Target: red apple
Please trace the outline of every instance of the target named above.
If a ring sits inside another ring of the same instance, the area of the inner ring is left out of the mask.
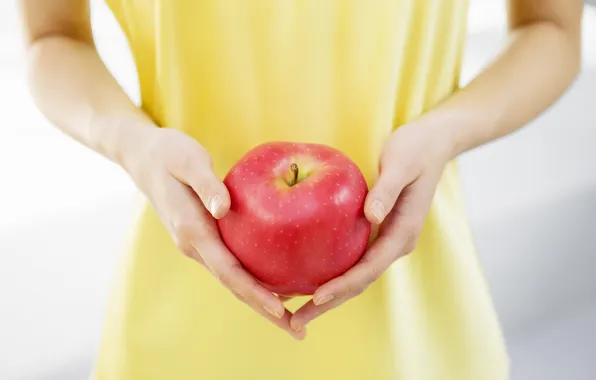
[[[363,206],[368,190],[366,182],[359,168],[343,153],[326,145],[282,142],[274,142],[261,145],[247,153],[230,171],[223,180],[231,195],[231,208],[229,213],[217,222],[225,244],[251,274],[273,292],[282,295],[312,295],[318,287],[348,270],[360,259],[367,246],[371,227],[364,215]]]

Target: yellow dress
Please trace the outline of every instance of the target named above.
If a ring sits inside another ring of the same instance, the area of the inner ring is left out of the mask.
[[[380,150],[391,130],[421,114],[457,89],[464,40],[467,8],[467,0],[107,0],[130,42],[139,75],[143,107],[159,126],[181,129],[197,139],[212,155],[215,172],[221,177],[247,150],[264,141],[284,140],[325,143],[346,152],[360,167],[370,185],[374,182]],[[508,377],[508,361],[499,326],[475,251],[462,206],[455,162],[450,164],[443,175],[416,251],[393,266],[389,272],[363,294],[311,323],[306,340],[299,343],[239,302],[199,265],[179,253],[151,207],[143,202],[112,296],[98,360],[93,375],[95,380],[463,380],[502,380]]]

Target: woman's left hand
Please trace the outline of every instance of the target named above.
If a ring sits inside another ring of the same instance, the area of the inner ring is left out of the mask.
[[[452,156],[452,147],[445,123],[437,117],[424,117],[417,121],[404,125],[393,132],[386,145],[380,160],[380,177],[367,196],[364,209],[367,219],[372,223],[379,226],[378,235],[359,262],[344,274],[319,287],[311,300],[296,311],[291,320],[291,325],[294,330],[298,331],[315,318],[360,294],[375,281],[399,258],[414,250],[437,185],[445,166]]]

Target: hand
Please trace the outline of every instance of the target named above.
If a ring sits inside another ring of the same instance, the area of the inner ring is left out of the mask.
[[[365,216],[375,227],[380,225],[378,238],[372,243],[360,261],[352,268],[344,274],[319,287],[313,295],[313,299],[297,310],[291,320],[291,327],[297,330],[303,329],[309,322],[331,309],[360,294],[386,271],[394,261],[414,250],[437,185],[444,168],[451,156],[449,140],[437,121],[430,118],[403,126],[395,131],[387,142],[380,160],[380,177],[367,196],[365,203]]]
[[[191,137],[177,130],[152,127],[143,129],[142,137],[135,144],[135,152],[127,152],[125,169],[148,199],[181,252],[203,265],[226,287],[239,299],[280,328],[284,329],[297,339],[303,339],[305,331],[296,332],[291,329],[289,323],[292,314],[283,307],[283,300],[264,288],[260,283],[244,270],[242,266],[221,240],[215,219],[223,217],[228,211],[230,206],[230,197],[226,187],[216,176],[211,169],[211,160],[205,149]]]

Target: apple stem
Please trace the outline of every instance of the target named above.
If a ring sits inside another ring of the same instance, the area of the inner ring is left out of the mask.
[[[294,186],[298,181],[299,169],[297,164],[296,163],[292,163],[290,166],[290,169],[293,174],[293,176],[290,186]]]

